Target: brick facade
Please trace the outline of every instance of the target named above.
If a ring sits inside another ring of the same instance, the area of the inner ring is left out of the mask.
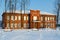
[[[39,10],[30,10],[30,26],[31,28],[34,28],[34,24],[36,26],[36,28],[40,28],[40,22],[37,22],[35,23],[34,21],[40,21],[40,11]],[[33,20],[33,18],[34,16],[37,16],[37,20]],[[36,24],[36,25],[35,24]]]
[[[56,28],[56,15],[45,15],[41,14],[39,10],[30,10],[30,14],[26,14],[25,12],[25,14],[17,13],[3,13],[2,17],[3,23],[4,30],[5,29],[22,29],[23,28],[24,29],[37,28],[37,29],[42,28]]]

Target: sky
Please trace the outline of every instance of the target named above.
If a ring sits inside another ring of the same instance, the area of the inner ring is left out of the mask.
[[[30,8],[31,6],[31,9],[39,10],[48,12],[52,13],[54,9],[55,4],[54,6],[54,4],[55,0],[32,0],[31,3]]]
[[[51,13],[54,13],[55,6],[54,8],[55,4],[55,0],[30,0],[30,4],[29,9],[38,10]],[[4,5],[4,1],[2,0],[3,1],[0,0],[0,4],[1,2],[0,7],[0,20],[2,20],[2,15],[4,11],[4,7],[5,9]]]

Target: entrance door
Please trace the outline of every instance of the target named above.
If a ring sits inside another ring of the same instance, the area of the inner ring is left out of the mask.
[[[36,22],[34,22],[34,28],[37,28],[38,27],[38,23]]]

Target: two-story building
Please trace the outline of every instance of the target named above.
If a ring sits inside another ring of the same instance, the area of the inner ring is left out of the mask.
[[[24,13],[19,12],[21,11],[16,11],[12,13],[13,12],[5,12],[2,14],[3,26],[4,29],[25,29],[38,28],[36,29],[43,28],[56,28],[56,15],[54,14],[50,14],[46,12],[44,13],[40,12],[42,11],[36,10],[29,10],[31,11]]]

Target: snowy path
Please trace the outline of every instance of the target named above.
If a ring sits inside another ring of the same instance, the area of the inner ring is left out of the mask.
[[[2,30],[0,30],[0,40],[60,40],[60,31],[58,30],[51,30],[45,29],[37,31],[33,31],[29,29],[30,30],[14,30],[10,32],[5,32]]]

